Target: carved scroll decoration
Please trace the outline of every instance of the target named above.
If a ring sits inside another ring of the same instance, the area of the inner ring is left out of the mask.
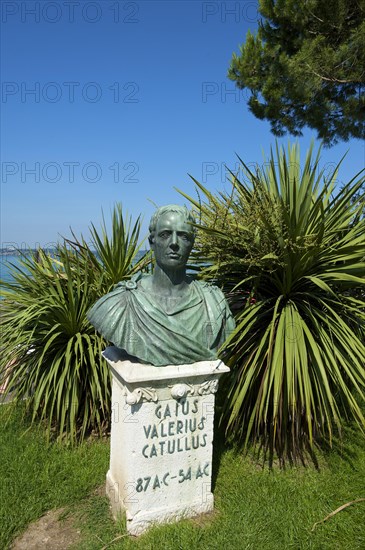
[[[214,394],[217,392],[218,388],[218,379],[211,379],[213,380],[208,380],[200,385],[198,389],[198,394],[200,395],[204,395],[212,393]]]
[[[150,401],[157,402],[158,400],[157,394],[154,388],[149,387],[147,388],[137,388],[132,392],[127,392],[126,403],[130,405],[136,404],[143,400],[146,401]]]
[[[179,383],[181,384],[175,384],[175,385],[171,387],[171,396],[175,399],[180,399],[185,397],[189,394],[190,395],[194,395],[195,391],[195,389],[193,385],[184,383]]]

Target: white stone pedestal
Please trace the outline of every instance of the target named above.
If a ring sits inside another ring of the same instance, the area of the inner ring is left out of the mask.
[[[186,365],[158,367],[133,362],[124,359],[117,347],[108,347],[103,354],[111,367],[112,377],[112,418],[110,468],[107,474],[107,493],[110,499],[114,517],[125,510],[128,532],[133,535],[139,535],[154,523],[163,523],[208,512],[213,509],[213,496],[211,489],[214,402],[220,376],[230,370],[220,361],[204,361]]]

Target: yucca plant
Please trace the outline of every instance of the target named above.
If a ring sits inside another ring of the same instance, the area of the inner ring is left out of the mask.
[[[264,168],[252,173],[241,160],[245,182],[232,173],[232,194],[213,195],[196,180],[200,201],[182,194],[190,200],[196,211],[201,231],[197,246],[198,258],[208,264],[201,273],[204,277],[215,281],[225,289],[236,317],[237,327],[225,345],[224,356],[231,369],[230,377],[222,381],[224,410],[221,420],[229,437],[263,444],[283,458],[287,456],[297,457],[306,445],[311,446],[322,437],[331,442],[334,426],[340,429],[345,418],[354,419],[363,431],[365,427],[362,405],[365,399],[364,303],[357,289],[364,286],[365,218],[360,215],[361,201],[352,202],[365,180],[358,175],[338,192],[335,185],[338,168],[327,181],[319,169],[320,149],[315,157],[311,146],[301,170],[298,145],[289,146],[288,154],[278,148]]]
[[[1,320],[1,345],[2,357],[0,377],[7,380],[7,391],[11,391],[15,400],[26,398],[26,404],[34,420],[45,420],[49,431],[53,431],[59,438],[74,442],[92,430],[101,433],[108,424],[110,415],[110,384],[108,368],[101,355],[107,344],[95,331],[86,318],[86,313],[99,297],[108,292],[114,283],[129,277],[148,264],[148,258],[144,257],[137,261],[140,225],[139,218],[132,228],[124,223],[121,206],[116,204],[112,219],[112,237],[108,237],[103,220],[101,236],[93,225],[91,229],[92,238],[91,245],[83,239],[74,241],[71,249],[68,241],[58,245],[51,256],[40,250],[30,256],[22,255],[21,266],[12,268],[13,281],[9,282],[2,281]]]
[[[78,261],[93,268],[94,275],[94,281],[99,293],[104,294],[110,291],[114,285],[140,271],[148,271],[151,263],[151,253],[146,253],[137,259],[143,243],[140,239],[141,220],[139,215],[134,224],[129,216],[126,222],[122,210],[122,205],[117,203],[112,213],[111,232],[108,231],[103,213],[101,228],[99,232],[92,223],[89,229],[91,237],[91,244],[82,237],[78,239],[73,232],[73,240],[68,239],[66,242],[77,252]]]

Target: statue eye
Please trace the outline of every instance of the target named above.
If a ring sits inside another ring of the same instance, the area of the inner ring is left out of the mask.
[[[160,233],[159,236],[160,237],[164,239],[165,239],[169,237],[169,232],[165,231],[164,231]]]

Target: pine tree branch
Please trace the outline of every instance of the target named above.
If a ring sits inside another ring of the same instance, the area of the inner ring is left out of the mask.
[[[359,84],[363,81],[359,80],[351,80],[345,79],[329,78],[324,76],[318,73],[307,63],[306,64],[307,66],[313,74],[323,80],[336,83],[348,83]]]

